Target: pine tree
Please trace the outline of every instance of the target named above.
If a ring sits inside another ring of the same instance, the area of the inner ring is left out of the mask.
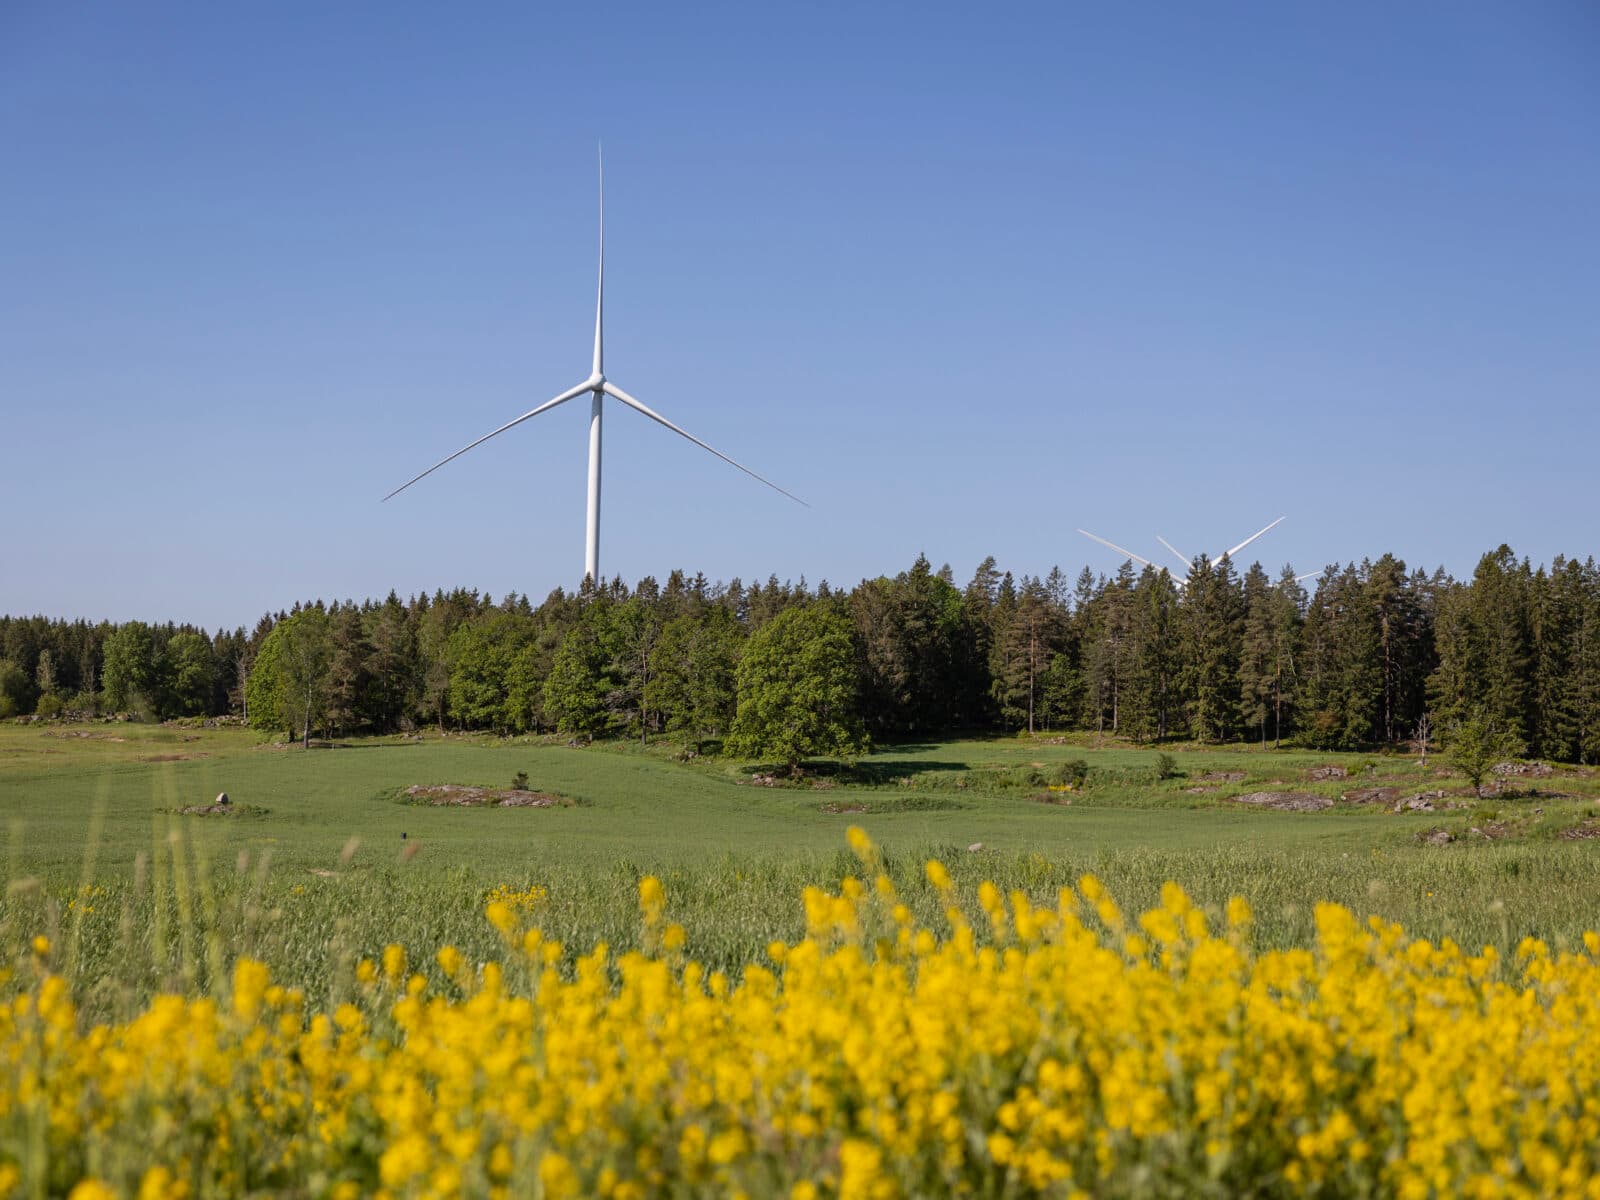
[[[1230,561],[1226,556],[1213,565],[1203,554],[1196,559],[1189,574],[1184,597],[1186,672],[1186,690],[1190,700],[1190,731],[1196,739],[1206,741],[1226,741],[1234,735],[1238,726],[1240,705],[1239,666],[1243,636],[1243,599]]]

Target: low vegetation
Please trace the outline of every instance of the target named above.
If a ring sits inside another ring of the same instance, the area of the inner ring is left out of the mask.
[[[1063,735],[894,743],[846,759],[758,760],[681,753],[671,744],[422,734],[291,745],[249,729],[97,722],[0,726],[0,810],[8,881],[0,905],[0,1092],[23,1098],[0,1111],[0,1178],[23,1194],[153,1193],[470,1194],[651,1194],[676,1189],[829,1195],[1081,1190],[1090,1194],[1397,1193],[1425,1178],[1439,1191],[1514,1186],[1545,1195],[1590,1170],[1596,1084],[1563,1048],[1600,1033],[1590,1008],[1557,997],[1595,994],[1593,856],[1600,851],[1600,780],[1586,770],[1520,762],[1490,764],[1480,789],[1443,759],[1200,746],[1150,748]],[[1286,811],[1241,799],[1273,792],[1317,797],[1319,811]]]

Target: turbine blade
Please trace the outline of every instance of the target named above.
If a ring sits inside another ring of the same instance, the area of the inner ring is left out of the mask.
[[[1319,576],[1323,572],[1319,571],[1315,571],[1293,577],[1296,583]]]
[[[607,380],[602,386],[605,393],[688,440],[744,473],[806,507],[811,507],[807,502],[768,480],[702,441],[660,415]]]
[[[1148,566],[1155,566],[1149,560],[1109,541],[1078,527],[1076,531],[1088,538],[1121,554],[1132,560],[1142,563]]]
[[[383,498],[385,502],[444,465],[490,439],[529,419],[593,389],[593,384],[585,381],[461,448],[406,482]]]
[[[593,374],[598,377],[603,373],[603,303],[604,281],[604,224],[603,201],[603,150],[597,146],[597,154],[599,166],[599,265],[595,335],[593,361]]]
[[[1223,554],[1218,556],[1218,560],[1223,557],[1233,558],[1237,553],[1262,536],[1284,520],[1287,516],[1281,516]]]
[[[1192,561],[1163,537],[1157,534],[1157,540],[1183,562],[1187,573]]]

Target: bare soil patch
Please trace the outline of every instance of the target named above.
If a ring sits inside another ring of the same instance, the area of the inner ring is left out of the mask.
[[[829,802],[819,806],[822,812],[835,815],[848,814],[859,814],[868,812],[867,806],[860,804],[843,804],[836,802]]]
[[[180,753],[160,754],[140,756],[137,761],[151,763],[187,761],[208,758],[209,754],[203,753],[194,754]]]
[[[1204,794],[1210,794],[1220,790],[1218,786],[1214,785],[1202,785],[1188,787],[1181,789],[1185,794],[1191,794],[1195,795]]]
[[[1304,792],[1287,792],[1265,791],[1245,794],[1232,798],[1234,803],[1247,804],[1281,811],[1302,812],[1321,811],[1332,807],[1334,802],[1326,797]]]
[[[501,789],[455,785],[414,785],[405,789],[404,795],[410,802],[435,806],[478,807],[519,807],[526,808],[571,807],[575,802],[570,798],[558,794],[518,789]]]
[[[1564,840],[1591,840],[1600,839],[1600,820],[1591,818],[1560,832],[1558,837]]]
[[[1429,830],[1419,832],[1416,836],[1418,842],[1427,845],[1445,845],[1453,842],[1457,839],[1454,834],[1442,828],[1435,827]]]
[[[48,731],[44,735],[51,738],[74,739],[85,739],[104,740],[114,742],[127,742],[125,737],[82,730],[68,730],[66,731]]]
[[[1242,783],[1246,777],[1246,772],[1240,771],[1227,771],[1213,770],[1200,775],[1199,779],[1204,782],[1223,784]]]

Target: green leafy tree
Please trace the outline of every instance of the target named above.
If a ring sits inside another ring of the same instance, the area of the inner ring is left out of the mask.
[[[169,639],[163,655],[165,668],[163,672],[166,684],[163,708],[167,711],[189,716],[205,714],[210,702],[216,669],[211,641],[200,634],[187,630],[176,633]]]
[[[736,675],[743,639],[740,627],[730,610],[714,605],[701,614],[684,614],[666,623],[651,653],[652,670],[646,693],[647,705],[662,716],[666,729],[691,736],[698,747],[707,739],[725,734],[735,715]]]
[[[1471,783],[1475,791],[1481,796],[1483,778],[1499,763],[1518,756],[1524,750],[1520,738],[1500,720],[1480,708],[1456,724],[1450,737],[1448,758],[1452,767],[1463,774]]]
[[[790,606],[753,634],[737,670],[737,710],[728,744],[733,754],[780,762],[796,772],[806,756],[852,756],[865,752],[869,742],[857,708],[858,688],[856,662],[849,621],[821,604]]]
[[[308,747],[311,728],[322,725],[326,715],[326,682],[331,653],[327,613],[319,606],[306,608],[276,623],[263,641],[247,685],[251,726],[266,729],[287,729],[292,737],[298,727],[303,746]]]
[[[587,601],[579,620],[564,636],[555,654],[543,688],[544,708],[561,733],[572,735],[601,736],[611,730],[612,716],[608,702],[614,688],[610,670],[613,659],[606,630],[609,602],[596,597]]]
[[[352,604],[347,603],[330,615],[328,628],[329,640],[329,661],[326,680],[327,716],[330,726],[341,734],[361,731],[373,724],[375,681],[371,667],[372,651],[359,610]]]
[[[519,612],[499,609],[460,624],[451,636],[448,656],[451,664],[448,694],[450,710],[466,727],[507,733],[527,729],[530,715],[525,693],[525,682],[518,670],[519,661],[533,640],[533,621]],[[518,694],[514,700],[510,688],[514,681],[518,686]]]
[[[106,704],[113,711],[125,710],[140,700],[153,702],[159,676],[156,664],[156,651],[151,627],[140,621],[130,621],[118,627],[105,643],[103,677]]]
[[[7,718],[24,712],[26,707],[31,703],[27,675],[19,665],[9,659],[0,659],[0,718]]]
[[[417,634],[398,596],[392,591],[372,617],[370,635],[371,653],[369,661],[372,680],[371,712],[374,723],[382,730],[396,730],[412,714],[420,689],[421,676]]]
[[[59,681],[54,655],[49,648],[45,648],[40,653],[35,671],[35,679],[38,691],[41,696],[53,695],[58,691]]]

